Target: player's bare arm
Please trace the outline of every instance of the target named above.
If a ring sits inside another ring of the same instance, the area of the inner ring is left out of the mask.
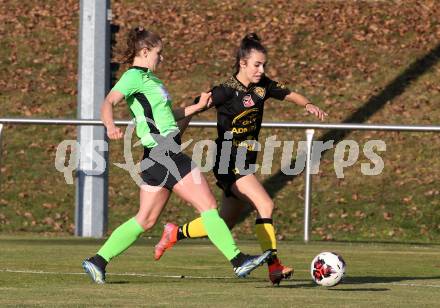
[[[317,106],[312,103],[305,97],[295,92],[291,92],[290,94],[285,97],[285,100],[296,104],[305,108],[309,113],[314,115],[319,119],[322,121],[328,114],[321,109]]]
[[[123,134],[121,129],[117,127],[114,123],[113,116],[113,106],[115,105],[124,99],[124,95],[117,91],[111,91],[106,97],[101,107],[101,118],[107,130],[107,134],[108,138],[114,140],[123,138]]]
[[[179,121],[187,117],[189,117],[195,114],[205,110],[207,107],[208,109],[208,104],[210,100],[211,94],[210,92],[202,92],[200,96],[200,99],[197,104],[194,104],[189,106],[177,108],[173,109],[173,113],[176,121]]]

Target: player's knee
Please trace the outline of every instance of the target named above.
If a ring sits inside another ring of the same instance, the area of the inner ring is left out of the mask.
[[[149,229],[153,228],[157,221],[156,219],[146,218],[142,219],[139,219],[138,221],[141,226],[144,230],[145,231],[149,230]]]
[[[144,227],[143,225],[145,231],[150,229],[154,227],[156,223],[156,220],[152,221],[154,220],[148,220],[144,223]]]
[[[215,209],[217,208],[217,204],[216,204],[215,200],[213,201],[209,201],[201,203],[200,203],[198,207],[200,212],[206,211],[209,210]]]
[[[273,201],[271,200],[269,201],[268,201],[266,206],[268,210],[269,208],[271,212],[274,210],[275,205]]]
[[[266,202],[262,205],[262,206],[260,210],[260,215],[265,218],[269,218],[271,217],[275,206],[273,201],[271,200]]]
[[[217,207],[217,203],[214,196],[212,195],[205,195],[197,200],[195,205],[196,207],[200,212],[208,210],[216,209]]]
[[[208,204],[208,209],[211,209],[209,210],[213,209],[217,209],[217,205],[215,201],[215,200],[209,203]]]

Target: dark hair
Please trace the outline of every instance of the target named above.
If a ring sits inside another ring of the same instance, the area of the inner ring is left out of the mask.
[[[258,51],[267,54],[267,52],[265,48],[261,43],[261,41],[257,34],[253,33],[248,33],[242,40],[239,48],[238,51],[237,49],[235,66],[236,74],[239,72],[240,66],[240,60],[247,60],[252,50]]]
[[[127,47],[124,53],[124,58],[123,63],[132,63],[134,58],[138,54],[141,49],[146,48],[150,49],[155,47],[159,45],[162,41],[159,35],[147,30],[142,27],[137,27],[129,31],[127,42]]]

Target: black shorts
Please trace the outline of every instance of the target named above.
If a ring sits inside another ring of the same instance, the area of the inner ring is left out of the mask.
[[[164,187],[171,191],[176,184],[196,167],[196,164],[186,155],[180,152],[176,154],[172,153],[166,156],[166,158],[161,163],[148,159],[145,165],[149,167],[141,172],[141,179],[147,184],[151,186],[157,186]],[[145,148],[143,159],[149,158],[149,149]]]
[[[233,184],[239,179],[247,175],[255,173],[255,171],[250,171],[250,165],[256,163],[257,157],[257,152],[248,152],[244,163],[244,167],[246,171],[245,174],[240,174],[238,170],[234,173],[234,169],[236,169],[236,164],[237,148],[232,147],[231,153],[229,157],[228,168],[226,173],[221,174],[219,173],[221,157],[221,148],[217,142],[217,148],[216,159],[213,171],[217,181],[217,186],[223,190],[226,197],[233,197],[238,198],[234,194],[231,189]]]
[[[217,181],[216,183],[219,188],[222,189],[226,197],[232,197],[237,198],[234,194],[231,189],[233,184],[240,178],[244,176],[244,175],[237,174],[237,175],[233,173],[223,174],[218,174],[215,169],[214,172]]]
[[[216,165],[213,170],[217,181],[216,183],[218,187],[222,189],[226,197],[231,197],[238,198],[235,195],[232,191],[232,185],[239,179],[245,176],[254,173],[250,173],[242,174],[236,173],[231,169],[230,168],[226,174],[219,174],[219,172],[218,165]],[[253,163],[255,162],[251,162],[249,163]]]

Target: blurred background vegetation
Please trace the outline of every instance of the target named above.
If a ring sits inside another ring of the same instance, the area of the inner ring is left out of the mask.
[[[187,104],[199,93],[231,76],[235,50],[244,35],[249,32],[257,32],[269,51],[268,76],[303,94],[329,113],[328,122],[438,125],[440,121],[439,101],[440,97],[440,10],[437,1],[222,1],[112,1],[113,23],[120,27],[113,50],[113,61],[118,61],[125,46],[125,36],[131,27],[142,25],[159,33],[165,40],[164,63],[157,75],[164,80],[176,106]],[[323,154],[319,173],[313,177],[312,239],[319,240],[440,242],[440,163],[438,158],[440,135],[432,133],[318,131],[314,139],[325,140],[353,139],[361,146],[359,162],[344,170],[345,178],[337,179],[333,165],[334,149]],[[35,1],[1,0],[0,10],[0,117],[75,118],[77,110],[77,68],[79,1]],[[54,163],[57,144],[66,139],[76,139],[76,126],[56,126],[6,125],[3,132],[0,172],[0,229],[2,233],[73,234],[74,222],[75,186],[65,184],[63,175],[55,170]],[[274,198],[277,207],[274,218],[280,240],[302,238],[304,181],[302,175],[294,177],[279,175],[281,150],[277,149],[271,175],[259,175]],[[138,205],[138,189],[127,172],[112,164],[124,161],[121,141],[110,144],[109,232],[136,212]],[[303,109],[284,102],[267,101],[264,121],[316,122]],[[362,152],[363,144],[372,139],[384,140],[387,146],[386,152],[379,153],[386,166],[379,176],[364,176],[360,170],[361,162],[369,162]],[[168,221],[182,223],[196,216],[191,207],[173,197],[150,236],[157,236],[161,230],[161,223]],[[263,143],[266,137],[276,135],[278,140],[295,140],[294,154],[298,141],[305,140],[304,131],[264,129],[260,139]],[[215,130],[210,128],[189,128],[183,140],[215,139]],[[240,238],[253,237],[254,214],[233,230]],[[115,109],[117,119],[128,119],[128,109],[122,104]],[[215,111],[211,109],[194,120],[215,120]],[[212,174],[207,173],[215,193],[219,197],[221,192],[215,186]],[[118,77],[127,67],[122,65],[117,73]]]

